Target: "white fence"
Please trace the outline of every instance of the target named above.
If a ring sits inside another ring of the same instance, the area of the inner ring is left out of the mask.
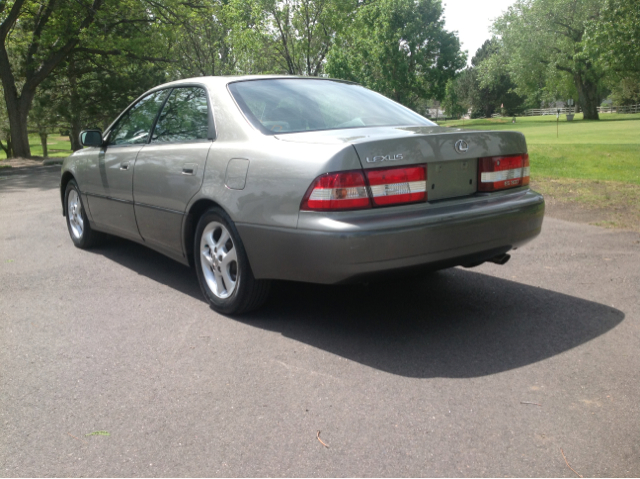
[[[527,110],[522,114],[525,116],[537,116],[552,115],[556,115],[559,109],[560,114],[575,113],[575,107],[566,107],[562,108],[557,108],[535,109],[531,109]]]
[[[598,107],[598,113],[618,113],[623,114],[636,113],[640,113],[640,103],[635,105],[620,106]]]
[[[575,107],[565,107],[563,108],[530,109],[523,113],[524,116],[533,116],[556,115],[559,109],[560,114],[575,113]],[[635,104],[637,105],[619,106],[598,107],[598,113],[640,113],[640,104]]]

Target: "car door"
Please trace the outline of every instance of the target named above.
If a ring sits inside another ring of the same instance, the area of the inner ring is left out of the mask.
[[[214,135],[206,90],[199,86],[175,87],[163,107],[148,145],[144,146],[138,154],[134,169],[134,178],[133,183],[136,219],[140,233],[145,242],[169,255],[183,256],[182,239],[182,224],[187,204],[199,189],[202,183],[207,155],[212,143]]]
[[[149,134],[160,109],[170,90],[159,90],[143,97],[124,114],[107,134],[106,145],[100,150],[96,159],[87,169],[87,184],[86,189],[89,211],[97,229],[125,237],[139,240],[140,236],[136,223],[133,202],[133,176],[135,160],[142,147],[148,142]]]

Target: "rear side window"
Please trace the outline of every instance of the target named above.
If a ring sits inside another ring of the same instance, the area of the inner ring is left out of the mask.
[[[182,88],[174,88],[159,116],[151,141],[153,143],[185,142],[208,139],[208,106],[206,92],[203,88],[195,87],[186,87]]]
[[[120,119],[111,131],[108,142],[109,145],[145,144],[148,140],[151,128],[161,106],[170,90],[161,90],[150,94],[141,99],[130,109]]]

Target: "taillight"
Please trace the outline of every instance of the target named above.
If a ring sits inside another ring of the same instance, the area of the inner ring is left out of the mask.
[[[423,165],[416,167],[409,167],[378,169],[367,170],[366,172],[371,191],[372,198],[374,205],[379,206],[426,201],[427,197],[426,188],[426,167]]]
[[[529,156],[530,155],[526,154],[524,155],[523,166],[522,181],[522,185],[528,185],[530,182],[530,171]]]
[[[479,158],[478,163],[478,191],[495,191],[529,184],[530,171],[528,154],[523,155],[503,156],[483,158]]]
[[[301,206],[301,210],[341,210],[371,208],[373,201],[373,206],[381,206],[422,202],[426,201],[427,197],[426,186],[426,165],[413,167],[373,169],[366,171],[366,182],[363,171],[353,171],[328,173],[316,178],[304,196]]]
[[[306,193],[301,206],[302,210],[338,210],[370,208],[371,204],[367,191],[364,176],[361,171],[346,171],[348,172],[329,173],[316,178],[311,186]]]

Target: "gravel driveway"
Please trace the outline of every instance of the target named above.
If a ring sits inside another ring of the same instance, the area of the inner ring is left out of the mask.
[[[74,248],[67,234],[58,194],[59,167],[32,167],[0,172],[0,470],[2,476],[539,476],[577,477],[564,460],[583,476],[640,476],[640,235],[546,218],[541,237],[516,252],[506,266],[486,265],[470,270],[455,268],[420,278],[366,286],[332,287],[281,283],[264,309],[249,316],[230,318],[215,314],[203,300],[193,271],[137,244],[115,239],[89,252]]]

